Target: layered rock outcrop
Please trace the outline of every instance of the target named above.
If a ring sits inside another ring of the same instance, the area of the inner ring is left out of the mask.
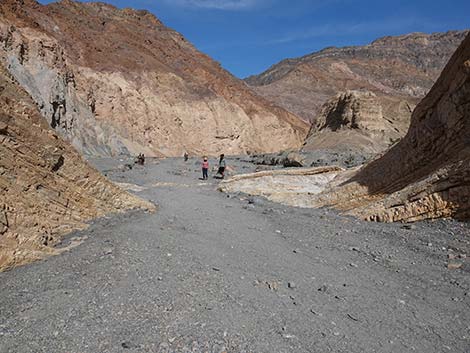
[[[344,90],[366,90],[374,92],[380,100],[392,98],[399,102],[408,103],[413,106],[427,93],[437,79],[452,54],[465,37],[468,31],[450,31],[452,32],[430,34],[416,33],[400,36],[381,38],[368,45],[339,48],[333,47],[298,58],[284,60],[261,74],[247,78],[246,82],[251,85],[256,92],[284,107],[306,120],[314,121],[326,101]]]
[[[465,219],[470,217],[470,34],[452,57],[438,80],[429,93],[419,104],[413,113],[410,129],[404,139],[392,148],[383,156],[350,175],[344,175],[333,183],[329,190],[312,200],[312,206],[333,206],[353,215],[372,221],[414,221],[424,219],[443,217],[453,217]]]
[[[470,35],[468,35],[454,54],[436,83],[428,94],[413,111],[410,128],[405,137],[382,156],[362,167],[343,171],[321,168],[307,169],[302,177],[281,171],[246,175],[231,179],[221,184],[221,190],[229,192],[240,191],[265,196],[274,201],[300,207],[333,207],[345,213],[370,221],[393,222],[406,222],[445,217],[470,219]],[[319,124],[319,128],[334,130],[361,128],[365,131],[374,131],[381,116],[380,109],[367,109],[363,114],[355,104],[358,94],[349,92],[340,96],[330,107],[331,119],[326,116]],[[365,107],[376,97],[362,92],[358,97]]]
[[[355,151],[376,154],[382,152],[404,136],[409,126],[412,108],[409,104],[392,99],[379,98],[374,93],[367,91],[346,91],[337,95],[325,103],[311,128],[303,148],[304,151],[315,150]]]
[[[105,155],[142,152],[152,156],[180,156],[185,151],[196,154],[236,154],[256,152],[271,152],[300,147],[308,131],[308,125],[292,114],[256,95],[242,82],[221,68],[219,64],[197,50],[180,34],[166,27],[150,12],[116,8],[102,3],[82,3],[65,0],[44,6],[32,0],[4,0],[0,5],[0,54],[8,69],[39,105],[41,112],[52,127],[84,153]]]
[[[89,220],[110,213],[122,212],[129,209],[138,208],[150,210],[156,209],[153,205],[121,190],[88,165],[85,161],[69,144],[65,142],[48,126],[30,97],[9,74],[4,67],[0,65],[0,271],[32,261],[57,252],[53,246],[59,242],[62,235],[76,229],[83,229]]]

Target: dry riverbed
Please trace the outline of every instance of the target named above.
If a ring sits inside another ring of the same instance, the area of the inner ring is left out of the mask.
[[[94,164],[111,179],[132,192],[159,204],[159,211],[154,214],[135,212],[94,221],[87,230],[73,233],[61,244],[82,243],[61,255],[0,274],[0,352],[268,352],[468,352],[470,347],[470,265],[465,257],[470,251],[470,228],[468,223],[445,220],[410,225],[367,223],[324,209],[304,209],[280,205],[259,197],[236,193],[225,194],[218,191],[218,180],[200,181],[197,160],[149,160],[145,167],[124,168],[124,161],[94,160]],[[257,166],[232,157],[228,162],[237,174],[252,172]]]

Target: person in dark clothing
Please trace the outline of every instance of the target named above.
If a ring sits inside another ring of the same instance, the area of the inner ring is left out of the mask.
[[[218,174],[220,174],[222,179],[224,178],[225,171],[226,167],[226,162],[224,156],[224,154],[221,154],[220,157],[219,161],[219,165]]]

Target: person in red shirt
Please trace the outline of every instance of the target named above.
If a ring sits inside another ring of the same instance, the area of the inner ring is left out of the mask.
[[[203,180],[207,180],[208,178],[209,163],[207,157],[204,157],[203,160],[202,164],[202,168]]]

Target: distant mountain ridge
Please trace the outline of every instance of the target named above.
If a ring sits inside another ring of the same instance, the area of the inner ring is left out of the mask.
[[[406,99],[414,104],[428,92],[439,76],[447,61],[469,31],[448,31],[450,32],[429,34],[415,33],[399,36],[389,36],[380,38],[365,46],[352,46],[340,48],[332,47],[298,58],[286,59],[272,66],[263,73],[244,79],[254,91],[284,107],[306,120],[314,121],[322,104],[339,92],[347,90],[370,90],[379,96],[384,95]]]

